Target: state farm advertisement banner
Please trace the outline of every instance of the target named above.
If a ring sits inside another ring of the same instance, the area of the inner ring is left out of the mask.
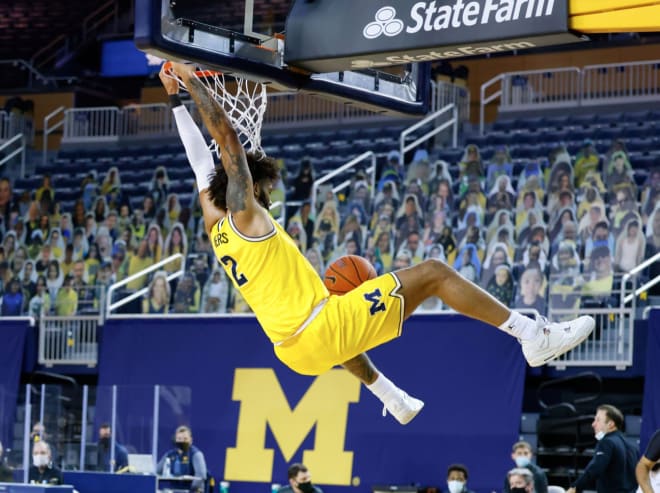
[[[360,0],[359,5],[353,0],[313,1],[297,0],[286,21],[285,62],[314,72],[327,72],[429,61],[510,51],[578,41],[578,37],[568,32],[568,9],[566,0],[440,0],[414,2],[398,0]]]

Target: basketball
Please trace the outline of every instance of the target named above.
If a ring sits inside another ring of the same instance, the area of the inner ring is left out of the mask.
[[[364,258],[356,255],[347,255],[339,258],[332,263],[326,270],[324,277],[324,283],[331,294],[342,295],[352,290],[367,280],[377,277],[377,273],[371,263]]]

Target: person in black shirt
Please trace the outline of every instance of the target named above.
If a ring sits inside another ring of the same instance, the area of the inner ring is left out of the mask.
[[[658,429],[651,438],[644,454],[639,461],[636,468],[636,478],[643,493],[654,493],[654,492],[650,479],[650,470],[656,470],[656,467],[660,465],[660,429]]]
[[[29,470],[29,475],[28,479],[30,484],[36,484],[59,485],[63,484],[63,479],[62,472],[52,464],[52,456],[51,449],[48,443],[44,441],[37,441],[34,445],[32,450],[33,460],[33,464]]]
[[[593,457],[582,474],[567,491],[567,493],[574,493],[595,487],[597,493],[634,493],[638,487],[635,477],[635,466],[638,460],[638,449],[626,439],[621,431],[624,423],[624,417],[619,409],[611,405],[606,404],[598,407],[592,426],[598,441]]]
[[[301,463],[293,463],[288,470],[288,477],[289,485],[281,487],[278,491],[278,493],[324,493],[318,486],[312,484],[311,479],[311,474],[305,465]]]

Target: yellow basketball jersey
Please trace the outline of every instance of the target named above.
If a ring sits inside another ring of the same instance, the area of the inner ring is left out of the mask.
[[[269,234],[259,237],[248,237],[239,232],[233,222],[232,216],[229,214],[218,223],[212,232],[213,251],[229,277],[253,311],[266,334],[272,342],[282,341],[295,332],[309,316],[313,308],[330,295],[319,276],[298,249],[289,236],[277,222],[271,218],[274,228]]]

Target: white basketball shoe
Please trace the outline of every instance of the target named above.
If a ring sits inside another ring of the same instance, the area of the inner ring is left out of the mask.
[[[523,353],[529,365],[533,367],[541,366],[576,347],[590,335],[595,326],[595,319],[590,316],[582,316],[576,319],[565,322],[550,323],[546,318],[537,314],[536,321],[539,329],[535,338],[521,341]]]
[[[404,425],[410,422],[421,410],[424,406],[424,402],[410,396],[404,391],[398,388],[383,400],[384,404],[383,415],[384,416],[389,412],[400,424]]]

